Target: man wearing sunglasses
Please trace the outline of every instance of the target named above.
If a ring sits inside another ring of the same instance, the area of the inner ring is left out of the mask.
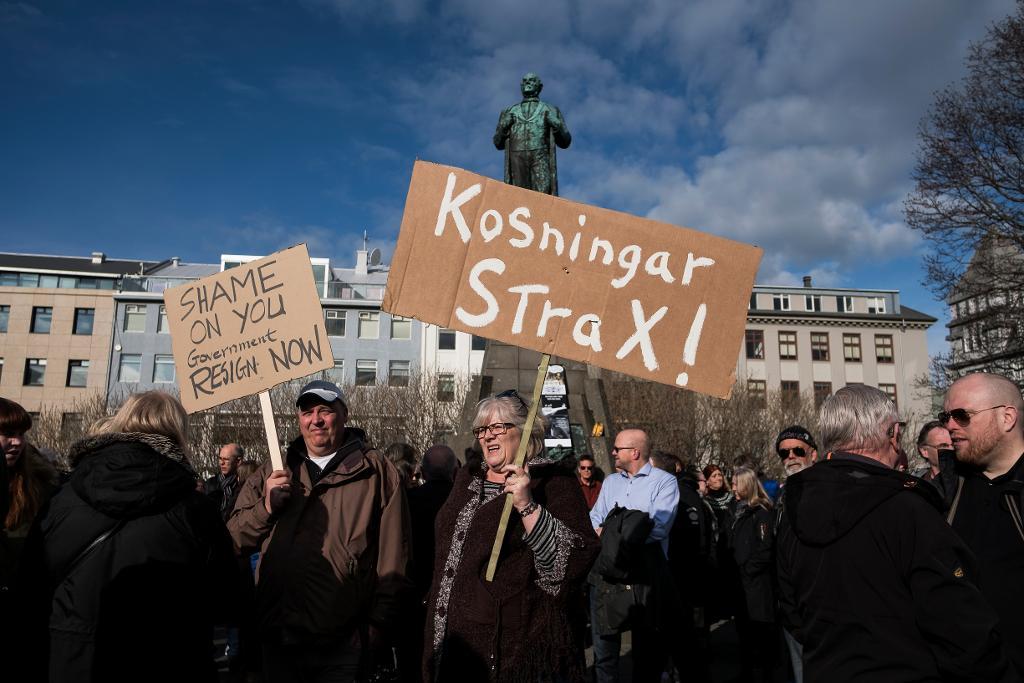
[[[592,510],[596,503],[602,487],[602,483],[596,479],[595,474],[596,465],[594,459],[589,454],[585,454],[579,459],[578,466],[578,477],[585,500],[587,504],[588,510]]]
[[[816,442],[808,430],[799,425],[793,425],[781,431],[776,440],[776,452],[786,472],[787,476],[791,476],[811,466],[817,459],[818,455]],[[783,623],[783,631],[793,670],[795,683],[802,683],[803,679],[802,665],[803,649],[801,644],[794,635],[797,624]],[[784,484],[779,494],[776,510],[776,528],[781,519],[784,506]]]
[[[941,498],[933,487],[895,468],[900,459],[903,424],[891,399],[876,388],[858,384],[840,389],[823,403],[819,412],[819,436],[827,458],[787,479],[783,517],[779,525],[777,552],[779,599],[787,624],[795,624],[797,640],[803,643],[805,679],[811,681],[1020,681],[1011,668],[998,631],[998,618],[977,587],[972,553],[941,518]]]
[[[944,400],[944,409],[936,418],[948,430],[956,456],[957,464],[948,519],[953,528],[977,556],[980,575],[980,589],[999,615],[1001,631],[1011,657],[1019,669],[1024,673],[1024,591],[1021,586],[1024,574],[1024,407],[1020,389],[1011,380],[995,374],[975,373],[959,379],[951,386]]]

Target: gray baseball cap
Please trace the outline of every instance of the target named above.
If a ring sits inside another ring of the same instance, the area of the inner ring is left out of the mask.
[[[315,380],[306,384],[299,393],[296,404],[298,406],[302,402],[304,397],[311,396],[315,396],[328,403],[331,403],[337,400],[345,404],[345,398],[341,389],[333,383],[323,380]]]

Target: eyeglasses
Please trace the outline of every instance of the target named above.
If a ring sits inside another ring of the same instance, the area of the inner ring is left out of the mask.
[[[580,465],[579,468],[580,471],[590,471],[594,469],[593,466],[586,466]]]
[[[499,422],[484,426],[474,427],[471,431],[476,438],[479,438],[486,432],[494,436],[497,436],[505,434],[509,428],[515,427],[514,423],[505,423]]]
[[[962,408],[958,408],[948,411],[943,411],[937,414],[937,421],[944,426],[952,419],[956,421],[961,427],[967,427],[970,423],[972,417],[979,413],[999,408],[1006,408],[1006,405],[998,405],[986,409],[972,410]]]
[[[806,450],[801,447],[795,447],[793,448],[779,448],[777,452],[780,459],[788,459],[790,452],[797,457],[802,458],[806,456]]]
[[[610,451],[614,454],[620,451],[627,450],[631,450],[636,451],[640,450],[636,447],[624,446],[622,447],[614,446]]]

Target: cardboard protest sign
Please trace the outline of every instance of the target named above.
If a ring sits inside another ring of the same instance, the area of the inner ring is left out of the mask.
[[[416,161],[383,306],[386,311],[640,377],[725,398],[734,381],[749,299],[762,249],[692,230],[518,188],[452,167]]]
[[[258,260],[165,291],[164,297],[181,400],[187,411],[193,413],[238,398],[269,389],[280,383],[333,367],[333,354],[324,326],[322,310],[305,245],[300,244]]]

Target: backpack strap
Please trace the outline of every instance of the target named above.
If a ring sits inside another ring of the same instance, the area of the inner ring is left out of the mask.
[[[64,573],[65,580],[82,563],[92,552],[120,530],[127,521],[123,518],[118,520],[116,524],[99,535],[76,556],[68,565]]]
[[[952,525],[957,509],[962,492],[965,480],[963,476],[958,476],[958,480],[956,492],[950,507],[947,517],[947,523]]]

